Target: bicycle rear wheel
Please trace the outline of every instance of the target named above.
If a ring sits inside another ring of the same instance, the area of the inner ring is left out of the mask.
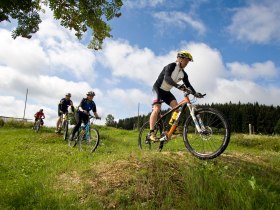
[[[97,129],[95,128],[90,128],[88,135],[87,137],[85,134],[86,133],[81,132],[81,135],[79,135],[79,142],[80,150],[84,150],[90,152],[94,152],[96,149],[98,147],[100,138],[99,137],[99,133]]]
[[[162,146],[159,141],[159,139],[163,129],[163,125],[162,122],[156,124],[154,130],[154,132],[158,140],[157,142],[151,141],[149,137],[150,128],[150,124],[148,120],[147,122],[144,123],[140,130],[138,138],[138,145],[141,150],[160,150],[161,152]]]
[[[66,121],[68,120],[64,121],[63,126],[63,130],[64,132],[63,137],[65,141],[67,141],[68,133],[68,121]]]
[[[204,132],[198,133],[194,123],[190,115],[185,122],[184,126],[183,137],[186,148],[195,156],[201,159],[211,159],[216,157],[223,153],[229,143],[230,139],[230,130],[229,125],[225,117],[218,110],[211,108],[200,108],[195,113],[196,118],[200,117],[202,121],[205,128]]]

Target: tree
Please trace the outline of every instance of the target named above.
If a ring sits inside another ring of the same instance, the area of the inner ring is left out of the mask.
[[[115,127],[117,123],[116,124],[116,120],[115,122],[114,119],[113,115],[109,114],[108,114],[106,118],[106,124],[105,122],[106,126],[108,126]]]
[[[280,134],[280,119],[279,119],[276,124],[274,128],[275,135],[276,134]]]
[[[39,14],[40,11],[44,12],[42,6],[44,5],[50,8],[53,12],[54,18],[60,21],[61,25],[76,32],[75,34],[79,40],[88,29],[92,29],[92,39],[89,44],[89,48],[98,50],[101,49],[104,38],[111,37],[111,27],[104,21],[108,21],[115,17],[121,16],[120,9],[123,4],[121,0],[16,0],[8,1],[0,0],[0,22],[5,21],[10,21],[10,18],[17,20],[18,24],[17,28],[12,32],[12,36],[14,39],[20,36],[31,39],[32,35],[30,34],[36,33],[39,29],[39,24],[42,22]]]

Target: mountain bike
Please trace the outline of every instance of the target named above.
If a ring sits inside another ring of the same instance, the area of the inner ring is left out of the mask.
[[[69,122],[68,113],[64,113],[59,117],[63,118],[60,120],[59,128],[58,129],[58,133],[64,132],[63,133],[63,138],[66,142],[67,140],[69,128]]]
[[[210,159],[215,158],[224,152],[228,145],[230,140],[230,127],[228,122],[224,115],[219,111],[210,107],[197,108],[193,103],[198,99],[190,89],[185,87],[184,98],[177,106],[162,115],[160,113],[155,125],[154,132],[156,135],[156,141],[152,141],[150,138],[149,129],[149,121],[143,124],[139,132],[138,143],[141,150],[146,149],[150,150],[157,147],[160,152],[163,148],[164,144],[168,142],[172,139],[175,132],[182,117],[187,109],[188,108],[190,114],[185,121],[183,125],[183,132],[182,132],[184,144],[187,150],[196,157],[202,159]],[[178,112],[177,116],[170,128],[168,130],[164,120],[174,111]],[[193,95],[195,97],[190,101],[189,95]],[[159,146],[154,146],[155,143],[159,143]],[[205,93],[202,97],[206,95]]]
[[[100,138],[99,133],[97,129],[93,127],[91,127],[91,125],[96,117],[95,117],[91,115],[90,114],[88,122],[86,124],[82,123],[78,131],[72,139],[70,138],[69,137],[68,144],[70,147],[75,147],[78,143],[79,145],[79,149],[81,150],[85,150],[90,152],[94,152],[98,146],[99,144]]]
[[[38,133],[42,125],[43,125],[42,118],[38,119],[37,118],[37,122],[36,120],[34,127],[33,125],[33,130],[37,133]]]

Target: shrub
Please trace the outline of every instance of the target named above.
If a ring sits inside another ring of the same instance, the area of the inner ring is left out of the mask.
[[[1,117],[0,119],[0,127],[3,127],[5,123],[3,119]]]
[[[13,120],[9,120],[5,123],[5,127],[16,128],[29,128],[29,127],[31,128],[33,124],[32,122],[20,121],[12,119]]]

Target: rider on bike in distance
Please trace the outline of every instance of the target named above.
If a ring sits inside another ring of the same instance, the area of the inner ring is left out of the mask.
[[[61,123],[63,114],[67,114],[68,112],[68,107],[71,106],[72,113],[73,111],[74,113],[74,108],[72,100],[70,99],[71,97],[71,93],[67,93],[66,95],[65,93],[65,97],[61,99],[59,104],[58,105],[58,117],[56,125],[56,129],[55,132],[58,133],[59,131],[59,127]]]
[[[45,124],[44,123],[43,119],[45,119],[45,116],[43,112],[43,109],[40,109],[39,111],[34,114],[34,117],[35,119],[33,127],[34,127],[37,121],[37,120],[41,120],[41,125]]]
[[[184,69],[190,61],[194,61],[192,55],[184,50],[177,53],[177,58],[176,62],[171,63],[165,66],[153,86],[153,109],[150,118],[150,140],[154,141],[158,140],[157,139],[154,132],[154,127],[159,113],[161,109],[161,101],[165,102],[168,105],[172,108],[176,107],[178,104],[176,99],[170,91],[173,86],[181,90],[185,90],[185,87],[190,88],[194,92],[196,97],[202,97],[201,93],[196,92],[188,80],[188,76]],[[184,86],[178,84],[182,79]]]
[[[87,97],[82,99],[78,107],[76,114],[76,121],[77,123],[74,128],[71,135],[69,136],[70,140],[73,140],[73,136],[74,137],[76,132],[78,131],[80,127],[82,122],[83,122],[86,124],[88,122],[90,113],[88,112],[92,111],[97,120],[98,119],[101,119],[97,113],[96,108],[95,102],[93,100],[93,96],[94,98],[95,94],[92,90],[87,93]]]

